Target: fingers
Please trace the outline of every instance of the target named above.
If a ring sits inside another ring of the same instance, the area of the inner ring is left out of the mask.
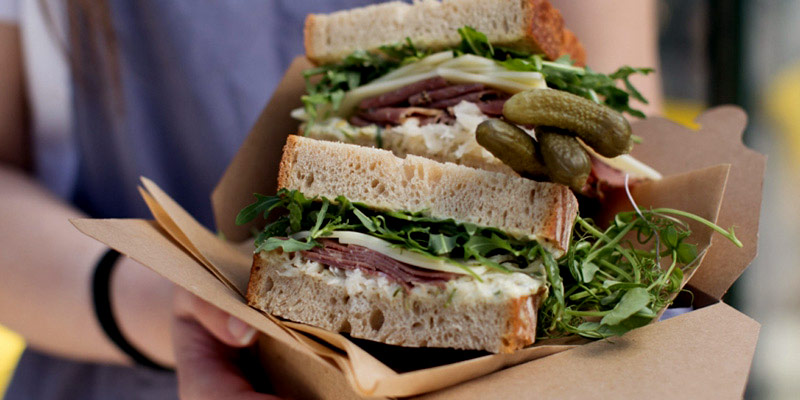
[[[245,323],[197,297],[183,290],[177,290],[175,298],[175,313],[178,318],[195,320],[208,330],[212,335],[220,341],[232,347],[245,347],[253,344],[255,340],[256,330]]]
[[[177,368],[177,373],[180,398],[186,400],[224,399],[247,400],[269,400],[278,398],[273,396],[255,393],[252,387],[243,376],[234,363],[238,349],[231,348],[217,340],[197,321],[187,318],[175,318],[173,328],[173,337]]]

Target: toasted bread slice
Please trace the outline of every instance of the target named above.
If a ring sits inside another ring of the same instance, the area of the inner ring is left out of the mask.
[[[376,51],[383,45],[398,43],[410,38],[417,47],[435,50],[447,49],[457,45],[462,41],[456,30],[464,26],[470,26],[486,34],[492,44],[546,55],[549,59],[555,59],[564,54],[570,54],[579,65],[585,64],[585,54],[575,36],[565,29],[562,15],[546,0],[425,0],[409,4],[397,1],[326,14],[310,14],[306,19],[304,31],[306,56],[317,64],[335,63],[356,50]]]
[[[469,276],[450,280],[444,288],[428,284],[417,285],[408,292],[401,290],[400,285],[380,276],[367,276],[358,271],[331,270],[313,261],[306,260],[300,253],[284,253],[279,250],[255,254],[247,294],[248,305],[271,314],[336,332],[345,332],[355,337],[408,347],[434,347],[481,350],[497,353],[508,353],[533,343],[535,339],[538,306],[547,293],[544,285],[533,284],[527,293],[521,294],[503,287],[518,288],[519,274],[495,274],[492,281],[479,282]],[[489,286],[484,290],[476,290],[475,285]]]
[[[284,148],[278,179],[279,188],[297,189],[308,197],[321,196],[331,199],[341,195],[377,210],[398,210],[424,213],[432,218],[448,219],[499,229],[516,238],[537,241],[557,258],[567,250],[578,207],[577,200],[568,188],[560,184],[537,182],[519,177],[448,163],[442,163],[411,155],[401,159],[386,150],[334,142],[323,141],[290,135]]]

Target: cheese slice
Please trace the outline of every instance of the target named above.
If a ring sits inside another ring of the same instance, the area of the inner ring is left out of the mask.
[[[584,149],[589,153],[611,167],[628,174],[633,178],[641,178],[655,180],[659,180],[664,177],[656,170],[628,154],[624,154],[616,157],[611,158],[605,157],[597,153],[590,147],[583,142],[579,140]]]
[[[369,249],[401,262],[421,268],[435,271],[452,273],[462,275],[472,275],[464,268],[460,267],[440,257],[433,257],[408,250],[392,246],[392,244],[382,239],[363,233],[352,231],[335,231],[324,238],[336,238],[342,244],[351,244],[361,246]],[[476,275],[480,276],[487,272],[487,267],[479,266],[467,266]],[[310,231],[303,231],[290,236],[295,239],[303,239],[309,236]]]

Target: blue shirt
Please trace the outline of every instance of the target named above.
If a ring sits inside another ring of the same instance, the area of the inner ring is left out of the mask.
[[[149,217],[145,204],[137,192],[140,175],[152,179],[200,221],[212,228],[210,193],[293,58],[304,53],[302,27],[306,14],[355,7],[374,2],[367,0],[307,1],[289,0],[233,0],[223,1],[171,0],[108,0],[117,37],[124,109],[121,113],[108,106],[109,99],[95,73],[82,74],[82,81],[73,83],[73,122],[74,147],[58,150],[71,153],[58,159],[77,159],[77,167],[59,169],[58,180],[68,183],[66,197],[92,217]],[[174,374],[135,368],[105,366],[60,359],[28,349],[23,355],[6,395],[7,399],[166,399],[178,398]],[[78,63],[84,66],[98,65],[95,60],[85,53]],[[84,44],[96,37],[80,37]]]

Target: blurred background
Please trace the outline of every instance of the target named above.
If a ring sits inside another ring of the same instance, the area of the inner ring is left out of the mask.
[[[689,124],[702,109],[719,104],[736,104],[748,111],[749,123],[743,139],[748,146],[768,156],[760,223],[759,255],[729,292],[724,300],[763,324],[745,398],[796,399],[800,390],[800,263],[800,209],[796,204],[800,190],[796,184],[800,179],[800,23],[800,1],[728,0],[666,0],[659,2],[661,73],[665,92],[667,117]]]
[[[659,0],[661,65],[657,69],[663,81],[666,117],[690,126],[703,109],[720,104],[736,104],[748,111],[750,121],[743,140],[752,148],[769,156],[762,207],[758,257],[730,291],[725,300],[763,325],[745,398],[796,399],[800,390],[800,256],[800,188],[793,183],[800,182],[800,0]],[[0,398],[24,345],[21,338],[0,326]]]

